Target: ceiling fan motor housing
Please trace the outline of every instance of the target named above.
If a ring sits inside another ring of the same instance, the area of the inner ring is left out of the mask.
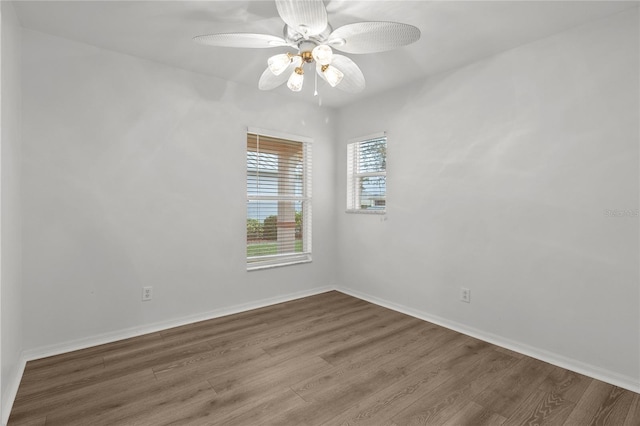
[[[291,45],[300,47],[300,44],[307,42],[314,43],[310,50],[317,45],[326,43],[329,37],[333,30],[331,25],[327,24],[326,28],[322,32],[318,34],[308,35],[304,35],[298,31],[285,24],[283,30],[284,39]]]

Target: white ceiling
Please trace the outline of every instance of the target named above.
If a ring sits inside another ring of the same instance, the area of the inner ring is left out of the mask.
[[[359,21],[393,21],[411,24],[421,29],[422,38],[412,45],[396,50],[377,54],[348,55],[362,68],[368,86],[358,95],[343,93],[319,81],[323,106],[341,106],[420,78],[456,68],[502,51],[540,39],[586,22],[638,6],[636,1],[373,1],[325,0],[332,28]],[[257,88],[257,83],[269,56],[286,51],[286,48],[260,49],[230,49],[199,45],[191,41],[192,36],[218,32],[249,32],[282,35],[283,24],[272,0],[252,1],[22,1],[14,3],[22,25],[27,28],[185,69],[208,74]],[[310,102],[319,102],[312,96],[313,80],[309,78],[302,93],[292,93],[284,85],[275,90],[287,95]]]

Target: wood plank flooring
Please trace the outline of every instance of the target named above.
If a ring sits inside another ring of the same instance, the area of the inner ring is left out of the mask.
[[[323,294],[34,361],[28,362],[9,421],[9,426],[72,425],[368,425],[393,426],[418,425],[595,425],[640,426],[640,395],[337,292]]]

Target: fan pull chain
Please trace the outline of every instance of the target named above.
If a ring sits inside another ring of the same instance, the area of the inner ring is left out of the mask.
[[[314,72],[315,79],[315,83],[314,96],[318,96],[318,92],[317,88],[318,82],[318,76],[317,71],[315,74]]]
[[[318,96],[318,76],[317,71],[315,74],[314,72],[315,80],[315,85],[314,96]],[[318,105],[321,106],[322,106],[322,98],[320,97],[318,97]]]

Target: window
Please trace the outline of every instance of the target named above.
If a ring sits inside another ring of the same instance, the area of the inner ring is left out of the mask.
[[[273,132],[266,132],[249,129],[247,136],[247,266],[249,270],[267,267],[280,266],[311,261],[311,140],[291,140],[304,138],[272,136]]]
[[[385,134],[381,133],[357,140],[347,145],[347,212],[370,213],[386,213],[386,153],[387,139]]]

